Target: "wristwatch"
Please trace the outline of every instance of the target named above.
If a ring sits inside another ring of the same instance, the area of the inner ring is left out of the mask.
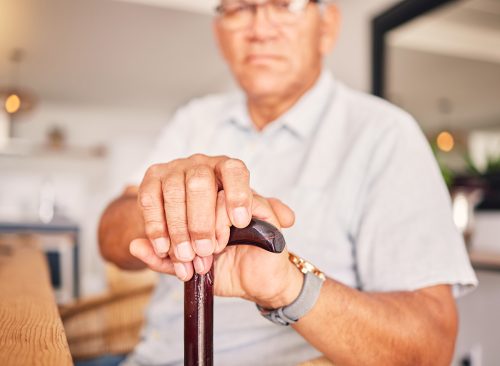
[[[326,278],[323,272],[307,261],[290,252],[289,255],[289,259],[304,275],[304,282],[298,297],[289,305],[276,309],[271,309],[262,307],[257,304],[256,305],[262,316],[276,324],[287,326],[296,322],[310,311],[316,303],[319,296],[322,285]]]

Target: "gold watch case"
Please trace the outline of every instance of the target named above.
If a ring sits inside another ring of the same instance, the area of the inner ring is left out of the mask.
[[[300,257],[291,252],[289,252],[289,259],[303,274],[310,273],[311,273],[318,277],[324,281],[326,278],[325,274],[311,263]]]

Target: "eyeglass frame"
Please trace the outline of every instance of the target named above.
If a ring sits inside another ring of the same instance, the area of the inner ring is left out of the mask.
[[[268,0],[262,3],[248,3],[245,1],[241,1],[251,7],[252,13],[254,14],[256,13],[259,6],[265,5],[272,0]],[[219,4],[215,9],[216,14],[220,15],[218,16],[223,16],[224,12],[224,6],[223,4]],[[322,0],[308,0],[305,5],[306,7],[309,3],[313,3],[318,4],[324,1]]]

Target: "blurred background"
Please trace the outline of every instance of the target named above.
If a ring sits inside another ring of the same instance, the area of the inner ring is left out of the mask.
[[[127,180],[140,165],[159,131],[177,107],[194,97],[236,88],[217,51],[211,32],[215,1],[205,0],[0,0],[0,233],[37,232],[51,265],[51,277],[59,304],[107,292],[110,280],[97,250],[96,229],[99,216],[107,203],[122,190]],[[459,301],[462,325],[454,364],[500,365],[500,351],[496,345],[500,336],[500,241],[500,19],[500,0],[470,0],[440,1],[445,4],[393,27],[383,35],[385,56],[379,70],[373,67],[372,25],[375,18],[402,2],[393,0],[338,0],[343,19],[340,41],[326,63],[338,79],[357,89],[372,92],[372,78],[380,71],[384,85],[379,94],[410,112],[417,119],[435,152],[453,199],[455,223],[464,235],[481,283],[477,291]]]
[[[373,78],[377,79],[376,72],[381,73],[379,94],[409,112],[416,118],[433,148],[453,200],[454,221],[464,236],[470,256],[481,284],[474,293],[459,300],[460,318],[460,332],[454,363],[466,365],[500,365],[500,351],[497,346],[500,333],[500,323],[498,313],[500,302],[500,277],[499,273],[500,231],[500,0],[463,0],[458,1],[436,1],[441,5],[412,18],[395,27],[387,27],[383,40],[384,56],[379,68],[375,68]]]

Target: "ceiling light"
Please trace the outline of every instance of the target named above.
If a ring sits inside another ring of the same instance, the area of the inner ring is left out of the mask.
[[[7,113],[12,114],[18,112],[21,106],[21,100],[20,98],[17,94],[13,93],[6,98],[4,106]]]
[[[455,140],[453,136],[450,132],[446,131],[442,131],[437,137],[436,142],[437,146],[441,151],[445,152],[449,152],[453,150],[455,144]]]

